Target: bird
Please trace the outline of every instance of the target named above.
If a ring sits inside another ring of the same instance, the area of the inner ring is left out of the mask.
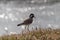
[[[33,13],[32,13],[28,16],[30,17],[21,23],[16,26],[19,26],[24,25],[29,27],[30,23],[31,25],[33,21],[34,16],[35,17]],[[27,29],[29,30],[28,27]],[[25,28],[26,30],[26,27]]]

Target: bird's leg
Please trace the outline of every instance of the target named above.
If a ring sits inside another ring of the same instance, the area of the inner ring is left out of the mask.
[[[32,29],[33,31],[33,26]]]
[[[25,28],[26,30],[26,26],[25,24]]]
[[[24,30],[26,33],[27,29],[27,25],[25,25],[25,30]]]
[[[27,25],[25,25],[25,30],[27,30]]]
[[[29,31],[29,26],[28,24],[27,30]]]
[[[30,32],[29,31],[29,25],[26,25],[25,27],[26,31]]]

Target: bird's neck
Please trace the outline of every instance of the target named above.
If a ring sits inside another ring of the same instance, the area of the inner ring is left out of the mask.
[[[32,19],[34,18],[29,18]]]

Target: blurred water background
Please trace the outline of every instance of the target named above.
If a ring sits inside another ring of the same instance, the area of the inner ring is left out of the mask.
[[[34,18],[34,20],[32,24],[31,24],[29,28],[31,31],[33,26],[34,30],[37,26],[38,30],[40,28],[49,28],[56,29],[60,29],[60,0],[0,0],[0,35],[7,34],[8,33],[9,34],[13,33],[13,34],[17,33],[15,34],[20,33],[21,33],[22,30],[24,30],[24,26],[17,27],[17,23],[18,24],[22,22],[29,17],[30,13],[34,13],[36,18]]]

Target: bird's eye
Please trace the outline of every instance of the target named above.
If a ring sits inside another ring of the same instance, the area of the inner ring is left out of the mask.
[[[32,18],[32,15],[31,16]]]

